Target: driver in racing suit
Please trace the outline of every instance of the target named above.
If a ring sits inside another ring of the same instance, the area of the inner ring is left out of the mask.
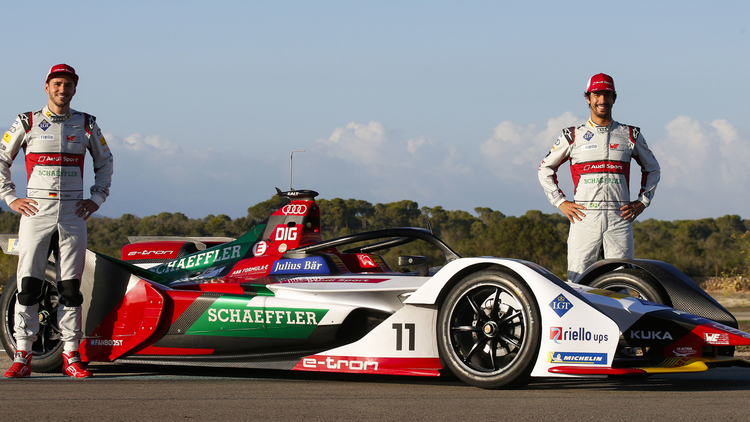
[[[93,116],[70,109],[70,101],[75,94],[79,77],[71,66],[60,64],[51,68],[44,86],[49,97],[48,105],[40,110],[19,115],[0,143],[0,196],[13,210],[22,214],[19,230],[19,258],[17,274],[18,293],[15,311],[15,335],[17,346],[14,362],[4,377],[28,377],[31,372],[32,346],[39,330],[39,304],[43,297],[44,280],[50,251],[54,252],[58,298],[57,317],[63,344],[63,373],[72,377],[90,377],[91,373],[82,365],[78,349],[82,335],[80,282],[84,267],[87,241],[86,220],[98,209],[108,196],[113,172],[112,155]],[[27,198],[18,198],[11,177],[10,168],[20,148],[24,148],[27,179]],[[87,149],[93,158],[95,177],[90,199],[83,198],[83,170]]]
[[[602,246],[605,258],[634,258],[632,222],[650,203],[660,178],[660,166],[637,127],[625,125],[613,120],[611,110],[616,98],[616,93],[613,80],[610,76],[601,73],[590,77],[585,94],[591,114],[587,122],[579,126],[564,129],[552,148],[539,166],[538,177],[549,201],[563,213],[571,222],[568,240],[568,260],[567,279],[575,283],[585,269],[594,263]],[[569,159],[571,163],[571,171],[575,187],[574,202],[568,201],[558,185],[557,168]],[[629,183],[631,157],[641,166],[641,185],[637,200],[630,202]]]

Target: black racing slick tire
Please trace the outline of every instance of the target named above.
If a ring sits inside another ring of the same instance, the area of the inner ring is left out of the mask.
[[[589,285],[591,287],[616,291],[631,296],[672,307],[671,301],[661,285],[646,272],[639,269],[627,269],[627,268],[606,273],[593,280]]]
[[[541,338],[541,320],[537,303],[529,288],[515,276],[499,270],[489,269],[470,274],[455,285],[445,299],[439,311],[437,328],[439,353],[444,364],[455,375],[470,385],[490,389],[521,387],[529,382],[531,372],[538,356]]]
[[[56,289],[49,279],[44,282],[44,298],[40,306],[40,323],[38,337],[32,347],[33,355],[31,367],[34,372],[56,372],[61,370],[63,361],[63,344],[57,318],[58,298]],[[14,336],[15,306],[17,299],[17,288],[16,275],[13,275],[7,283],[0,299],[0,339],[7,354],[12,358],[17,350],[17,344]]]

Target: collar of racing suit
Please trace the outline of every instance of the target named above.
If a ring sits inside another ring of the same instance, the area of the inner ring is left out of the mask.
[[[609,124],[604,126],[600,126],[595,123],[590,119],[588,119],[588,123],[591,127],[595,129],[600,133],[605,133],[611,131],[614,125],[615,120],[611,120]]]
[[[50,121],[54,123],[58,123],[63,122],[69,119],[71,115],[71,111],[65,114],[56,114],[50,111],[48,107],[49,106],[45,106],[43,112],[50,120]]]

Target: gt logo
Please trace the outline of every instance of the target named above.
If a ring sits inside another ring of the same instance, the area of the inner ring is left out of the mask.
[[[306,205],[294,204],[289,204],[291,205],[287,205],[282,208],[282,213],[285,215],[305,215],[307,211],[307,207]]]
[[[298,236],[298,231],[296,227],[289,227],[281,225],[276,228],[275,233],[275,239],[273,240],[280,241],[292,241],[297,240]]]

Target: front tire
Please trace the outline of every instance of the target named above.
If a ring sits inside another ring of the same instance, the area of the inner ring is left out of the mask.
[[[527,384],[539,351],[541,332],[541,321],[537,303],[529,288],[515,276],[499,270],[485,270],[470,275],[461,280],[450,292],[443,303],[438,315],[438,346],[441,358],[453,373],[468,384],[487,389],[520,387]]]
[[[56,372],[61,370],[63,361],[63,343],[60,339],[61,335],[57,319],[58,300],[56,288],[49,280],[45,280],[44,289],[44,299],[39,307],[40,317],[40,325],[37,339],[33,344],[32,349],[33,353],[32,368],[33,372]],[[0,339],[7,354],[12,358],[17,350],[17,345],[14,335],[15,313],[15,306],[17,298],[17,286],[16,275],[13,275],[7,283],[0,299]]]

